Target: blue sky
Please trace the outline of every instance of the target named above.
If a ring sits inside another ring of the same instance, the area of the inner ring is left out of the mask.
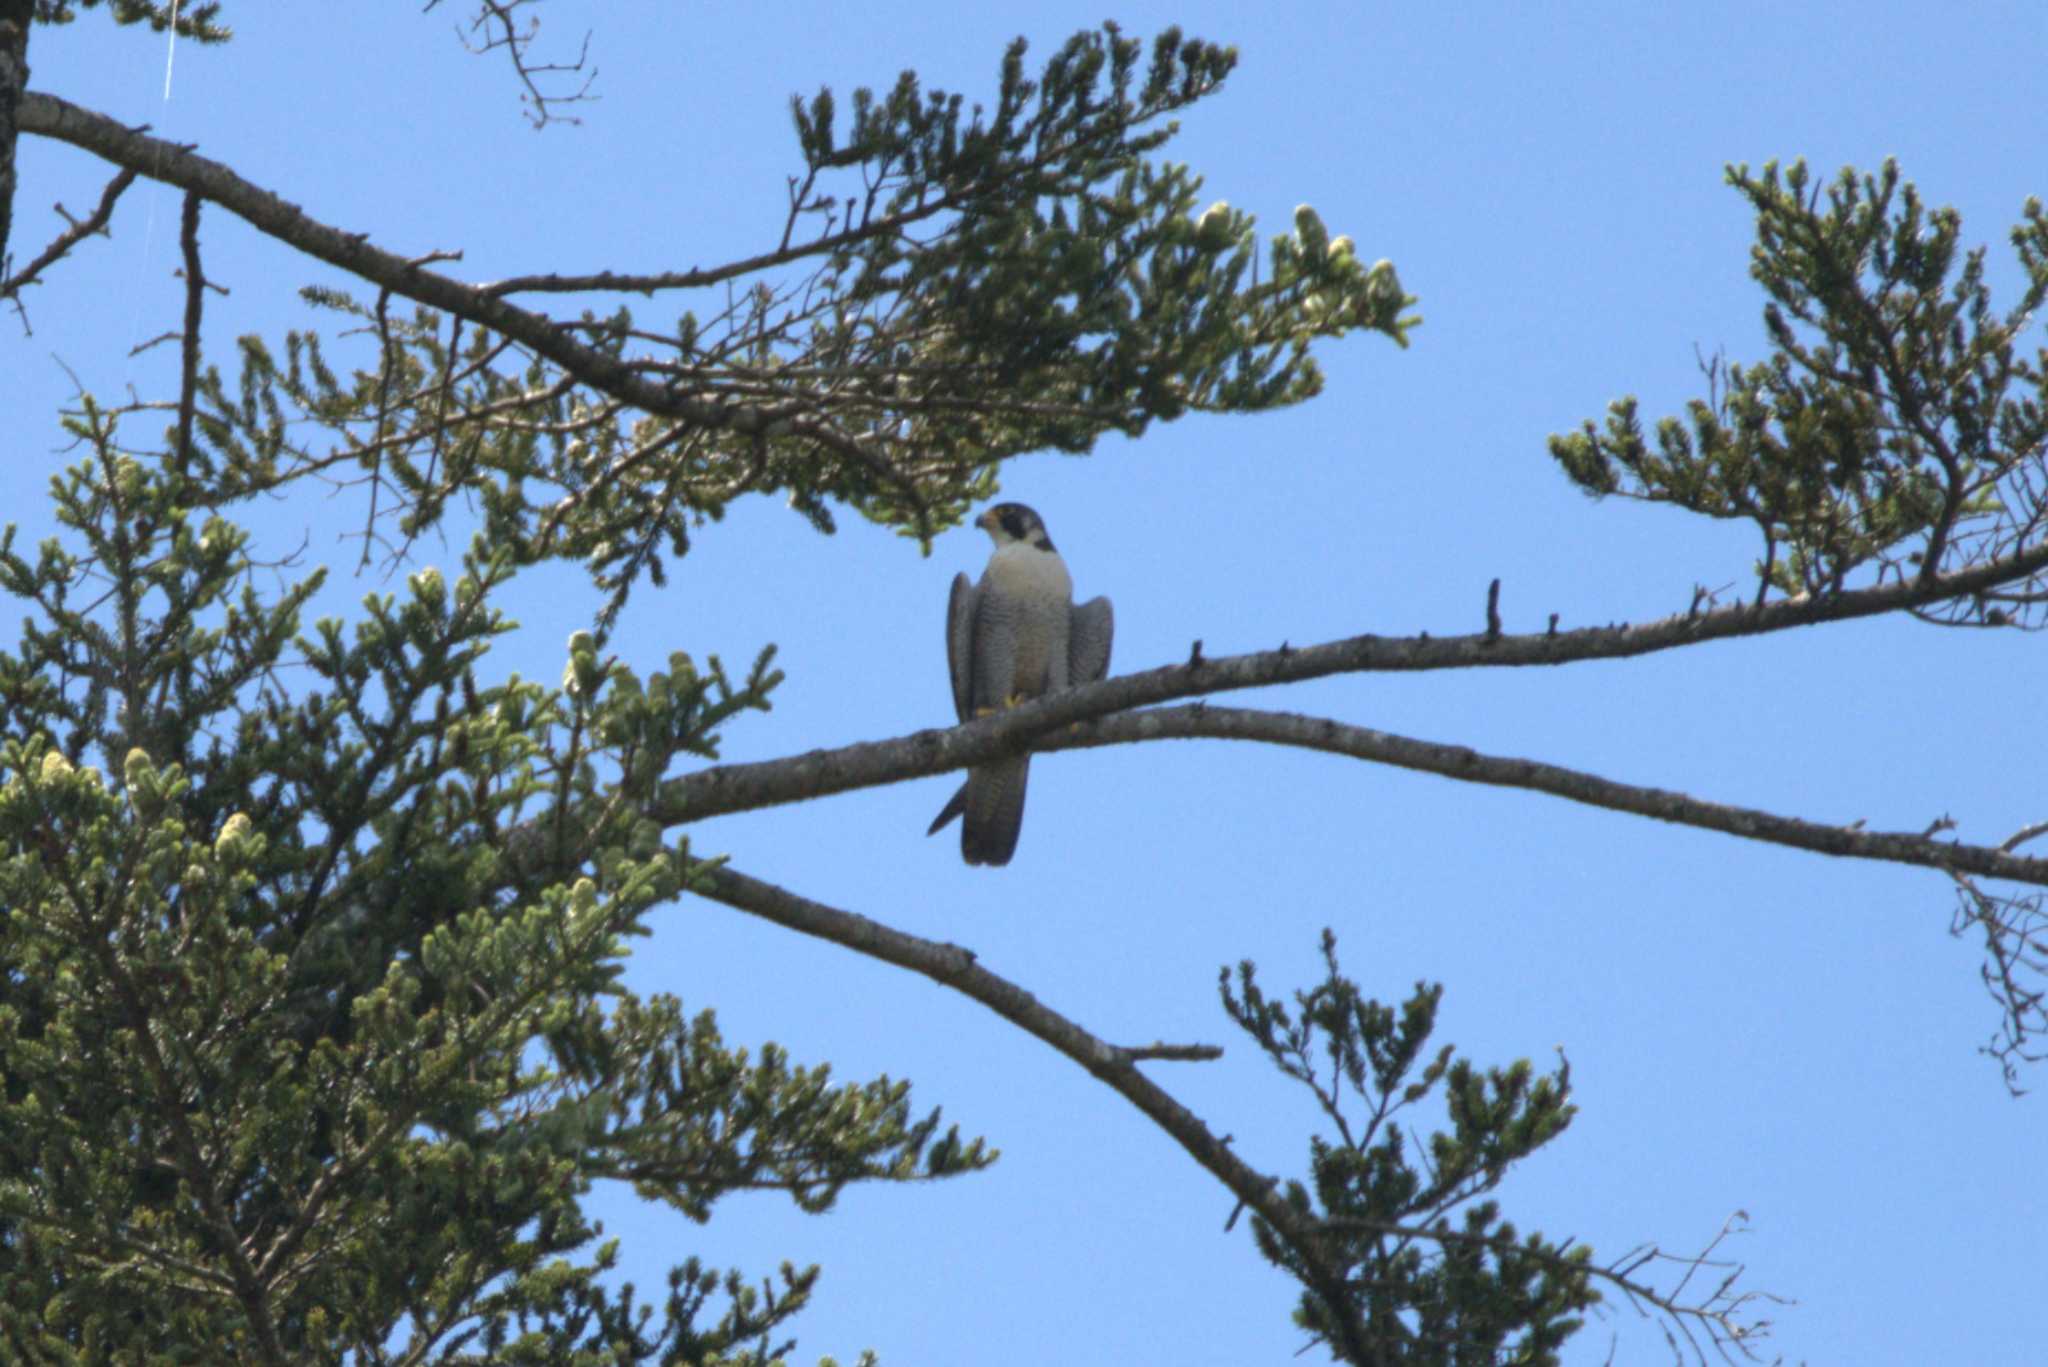
[[[1447,984],[1438,1037],[1482,1064],[1570,1055],[1580,1118],[1500,1192],[1514,1220],[1615,1257],[1641,1241],[1690,1252],[1743,1209],[1745,1284],[1797,1300],[1773,1313],[1775,1352],[1816,1363],[2020,1362],[2039,1353],[2042,1100],[2013,1100],[1977,1049],[1996,1025],[1937,875],[1849,863],[1328,757],[1196,742],[1041,758],[1016,863],[974,871],[924,828],[955,780],[929,780],[706,824],[693,838],[752,874],[920,935],[952,941],[1106,1039],[1222,1042],[1225,1059],[1153,1072],[1262,1170],[1299,1174],[1314,1115],[1237,1037],[1215,1006],[1215,970],[1251,957],[1272,989],[1313,981],[1320,928],[1334,926],[1350,974],[1391,1002],[1422,978]],[[1131,5],[1113,16],[1141,36],[1170,23],[1241,48],[1241,68],[1168,149],[1272,235],[1307,201],[1367,259],[1391,257],[1427,321],[1406,353],[1375,337],[1326,348],[1327,392],[1302,408],[1250,418],[1190,418],[1078,458],[1040,454],[1010,465],[1004,491],[1041,511],[1085,595],[1115,598],[1118,669],[1343,636],[1476,631],[1496,575],[1509,631],[1656,618],[1746,576],[1756,549],[1742,529],[1576,494],[1543,445],[1626,392],[1660,415],[1701,391],[1695,356],[1762,357],[1761,296],[1746,277],[1750,222],[1722,166],[1803,157],[1824,172],[1895,156],[1932,202],[1954,204],[2011,298],[2006,233],[2026,196],[2047,192],[2038,70],[2048,19],[2036,6],[1577,6]],[[730,6],[552,1],[538,12],[563,53],[589,28],[599,96],[579,126],[529,132],[501,64],[463,54],[444,6],[232,7],[233,45],[179,48],[166,102],[163,41],[89,17],[35,37],[33,85],[198,148],[329,222],[407,254],[460,248],[459,276],[715,265],[773,242],[795,160],[789,94],[891,83],[899,69],[986,98],[1004,42],[1022,31],[1040,56],[1105,15],[1099,6]],[[763,1276],[781,1259],[826,1266],[798,1359],[877,1348],[887,1363],[1291,1362],[1290,1286],[1224,1225],[1233,1200],[1112,1092],[984,1010],[927,982],[703,902],[661,914],[631,979],[717,1011],[732,1042],[775,1041],[852,1079],[887,1072],[1005,1151],[989,1174],[929,1188],[853,1190],[823,1219],[769,1197],[728,1200],[705,1228],[623,1202],[605,1208],[643,1285],[689,1252]],[[1611,664],[1328,680],[1244,703],[1293,709],[1819,820],[1916,831],[1946,813],[1964,838],[1991,844],[2042,816],[2039,642],[1896,622],[1852,624]],[[743,661],[772,640],[789,675],[773,713],[732,727],[728,758],[763,758],[941,724],[949,717],[942,634],[947,581],[987,557],[981,532],[949,534],[932,555],[861,524],[824,539],[779,505],[757,499],[704,533],[665,591],[635,597],[616,646],[645,670],[678,648]],[[42,535],[68,369],[98,394],[169,394],[169,352],[124,353],[177,323],[176,193],[137,186],[114,224],[30,299],[32,338],[9,320],[0,377],[8,500],[26,535]],[[235,333],[314,324],[294,292],[323,273],[213,213],[206,228],[211,357],[226,367]],[[351,575],[360,504],[305,492],[259,512],[263,534],[341,572],[329,611],[393,584]],[[592,602],[572,573],[522,583],[497,668],[551,679]],[[24,140],[13,249],[21,260],[56,230],[49,203],[88,208],[106,174],[77,152]],[[1579,1336],[1573,1362],[1661,1360],[1657,1330],[1618,1307]],[[455,540],[420,552],[451,567]]]

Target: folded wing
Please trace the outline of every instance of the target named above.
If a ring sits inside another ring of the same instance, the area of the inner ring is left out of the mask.
[[[964,722],[971,719],[973,710],[973,651],[975,620],[980,592],[965,573],[955,575],[950,594],[947,619],[947,653],[951,684],[957,719]]]
[[[1113,615],[1110,600],[1104,596],[1071,608],[1068,644],[1068,677],[1070,686],[1094,682],[1106,677],[1110,660],[1113,632]]]

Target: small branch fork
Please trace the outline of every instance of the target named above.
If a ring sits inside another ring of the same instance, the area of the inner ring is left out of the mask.
[[[1972,934],[1982,937],[1984,950],[1979,979],[2001,1014],[2000,1025],[1982,1052],[1998,1063],[2009,1091],[2016,1096],[2026,1091],[2019,1084],[2019,1067],[2048,1058],[2039,1041],[2048,1036],[2048,979],[2048,899],[2039,893],[2021,897],[2002,896],[1985,890],[1965,873],[1950,871],[1958,891],[1950,932],[1959,938]],[[2025,830],[2006,844],[2028,838]]]
[[[21,288],[36,281],[43,271],[69,253],[72,248],[92,235],[106,236],[116,202],[137,177],[138,171],[124,167],[107,183],[94,210],[85,219],[74,219],[60,204],[55,207],[57,212],[67,220],[68,227],[20,271],[0,282],[0,298],[14,298]]]
[[[458,37],[468,51],[477,55],[503,50],[525,90],[521,102],[528,106],[527,119],[537,131],[552,122],[580,124],[581,119],[555,112],[556,106],[592,101],[597,98],[589,93],[598,73],[595,67],[586,68],[591,37],[586,31],[574,63],[544,63],[533,61],[529,51],[541,27],[537,16],[530,16],[522,26],[515,12],[533,0],[478,0],[477,12],[470,22],[466,33],[458,26]],[[541,88],[544,77],[565,75],[583,78],[569,94],[548,94]],[[432,10],[440,0],[429,0],[426,8]]]

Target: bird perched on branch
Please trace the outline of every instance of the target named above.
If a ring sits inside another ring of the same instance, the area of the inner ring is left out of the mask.
[[[1074,606],[1070,575],[1036,512],[1020,503],[1000,503],[975,520],[992,538],[996,546],[978,585],[959,573],[953,581],[947,617],[947,651],[956,715],[963,722],[1065,687],[1096,681],[1107,675],[1113,631],[1112,605],[1105,596]],[[961,853],[969,865],[1005,865],[1011,860],[1020,833],[1030,760],[1022,754],[976,766],[928,829],[934,835],[957,815],[963,818]]]

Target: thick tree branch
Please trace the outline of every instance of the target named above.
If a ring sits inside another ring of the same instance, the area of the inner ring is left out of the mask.
[[[33,0],[0,0],[0,275],[5,275],[11,229],[13,204],[17,187],[16,157],[19,127],[19,111],[25,95],[28,77],[27,48],[34,12]]]
[[[1271,1226],[1313,1272],[1309,1286],[1333,1308],[1346,1305],[1341,1271],[1330,1263],[1314,1222],[1304,1220],[1280,1196],[1277,1181],[1250,1168],[1196,1116],[1136,1068],[1132,1051],[1117,1048],[1056,1013],[1015,984],[979,966],[970,950],[905,934],[865,917],[818,903],[720,864],[698,863],[690,880],[697,894],[795,930],[911,970],[964,994],[1069,1057],[1136,1107]],[[1364,1343],[1346,1343],[1350,1361],[1367,1361]]]
[[[2048,886],[2048,859],[2020,857],[2002,849],[1934,839],[1922,834],[1871,832],[1854,825],[1830,825],[1691,797],[1683,793],[1622,783],[1584,772],[1529,759],[1485,755],[1465,747],[1404,737],[1323,718],[1250,709],[1220,708],[1198,703],[1187,707],[1151,710],[1108,717],[1071,732],[1043,738],[1032,747],[1044,752],[1153,740],[1202,738],[1248,740],[1311,749],[1477,783],[1538,791],[1588,805],[1833,856],[1892,862]]]

